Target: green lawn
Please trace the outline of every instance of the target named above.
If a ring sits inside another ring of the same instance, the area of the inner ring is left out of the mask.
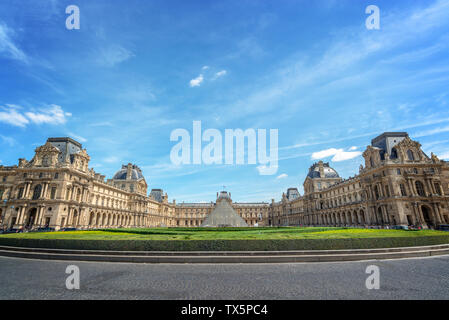
[[[0,238],[48,239],[67,239],[90,240],[240,240],[263,239],[269,240],[276,239],[332,239],[401,237],[417,237],[428,236],[449,235],[448,232],[429,230],[413,231],[397,230],[375,229],[337,228],[332,228],[310,227],[306,228],[296,227],[286,227],[282,228],[186,228],[118,229],[110,229],[91,231],[52,232],[44,233],[28,233],[0,235]]]

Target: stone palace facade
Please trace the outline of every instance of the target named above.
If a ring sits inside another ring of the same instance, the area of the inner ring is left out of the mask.
[[[410,139],[406,133],[384,133],[372,141],[363,154],[365,165],[360,167],[358,175],[345,180],[327,163],[319,162],[312,165],[304,182],[304,195],[300,195],[296,187],[288,189],[279,202],[238,203],[232,202],[230,193],[226,196],[235,212],[250,226],[320,225],[325,226],[365,226],[412,225],[433,228],[441,224],[449,224],[449,163],[439,160],[433,153],[430,158],[423,152],[419,143]],[[167,194],[160,189],[152,189],[148,196],[148,186],[139,167],[132,164],[125,165],[110,179],[88,168],[90,157],[80,143],[70,138],[49,138],[45,144],[35,149],[35,155],[32,160],[19,159],[18,166],[0,166],[0,226],[4,228],[27,228],[50,227],[54,228],[73,227],[81,229],[127,227],[199,227],[216,206],[216,202],[206,203],[183,203],[169,202]]]

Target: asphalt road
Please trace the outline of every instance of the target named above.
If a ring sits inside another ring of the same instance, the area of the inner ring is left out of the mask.
[[[282,264],[266,264],[198,265],[109,263],[69,262],[0,257],[0,299],[232,299],[266,299],[270,300],[283,299],[449,299],[449,255],[432,258],[333,263]],[[80,290],[70,290],[66,289],[66,267],[71,264],[78,266],[80,271]],[[380,271],[380,289],[367,290],[365,283],[369,275],[365,272],[368,265],[377,265]]]

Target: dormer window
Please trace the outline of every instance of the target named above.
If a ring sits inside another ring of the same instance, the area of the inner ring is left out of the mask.
[[[50,160],[48,155],[44,155],[42,159],[42,166],[47,167],[50,165]]]
[[[407,152],[408,160],[412,161],[416,161],[415,160],[414,154],[412,150],[408,150]]]
[[[397,159],[398,157],[397,150],[394,148],[392,148],[391,152],[390,159]]]

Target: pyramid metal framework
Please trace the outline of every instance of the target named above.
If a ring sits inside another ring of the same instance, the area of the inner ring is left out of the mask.
[[[220,196],[217,200],[216,206],[212,212],[208,215],[201,225],[201,227],[248,227],[248,225],[236,212],[233,208],[230,203],[231,201],[229,197],[226,192],[221,192]]]

